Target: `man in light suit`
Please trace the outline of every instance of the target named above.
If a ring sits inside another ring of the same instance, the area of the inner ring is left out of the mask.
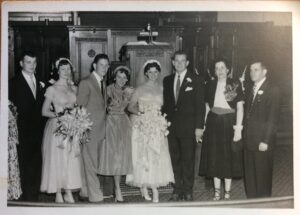
[[[167,119],[171,122],[170,131],[168,137],[171,160],[175,178],[174,191],[170,201],[176,201],[181,200],[192,201],[193,199],[192,192],[193,194],[195,155],[196,142],[201,142],[204,129],[205,108],[204,95],[204,82],[202,78],[192,71],[188,71],[187,67],[189,63],[186,53],[179,51],[174,54],[172,62],[176,72],[164,78],[163,85],[164,89],[163,91],[164,99],[163,112],[167,114]]]
[[[246,91],[246,97],[245,110],[246,118],[244,124],[244,138],[245,142],[244,157],[245,181],[246,194],[248,198],[269,197],[271,196],[272,186],[273,154],[276,139],[276,135],[279,112],[279,106],[280,96],[278,88],[270,82],[266,76],[267,74],[267,69],[263,62],[259,61],[255,61],[251,64],[250,71],[250,76],[253,83]]]
[[[20,61],[20,65],[22,69],[9,83],[9,99],[17,108],[18,117],[17,118],[17,123],[19,135],[19,145],[17,145],[20,173],[22,193],[20,200],[27,201],[37,201],[38,197],[41,177],[41,165],[42,161],[41,154],[41,145],[44,125],[42,116],[41,115],[41,110],[44,98],[44,94],[43,85],[35,75],[37,63],[37,55],[31,51],[25,51]]]
[[[87,108],[87,112],[90,113],[90,118],[93,123],[89,138],[90,138],[89,142],[83,145],[82,150],[83,172],[83,184],[80,195],[82,197],[88,197],[89,202],[99,202],[103,201],[103,194],[100,188],[100,182],[98,174],[99,149],[105,137],[105,130],[106,108],[106,90],[105,77],[109,67],[109,60],[107,55],[103,54],[99,54],[95,56],[92,66],[91,74],[87,78],[82,80],[79,85],[77,97],[77,103]]]

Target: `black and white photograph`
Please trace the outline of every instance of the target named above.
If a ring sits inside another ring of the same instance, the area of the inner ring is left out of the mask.
[[[1,61],[1,201],[4,213],[22,213],[17,209],[40,209],[53,208],[58,214],[63,209],[80,209],[83,214],[90,209],[112,213],[116,207],[119,213],[129,213],[128,207],[149,210],[160,207],[169,208],[171,214],[179,212],[174,207],[189,210],[181,213],[210,213],[210,209],[222,212],[222,208],[239,210],[231,213],[242,214],[252,213],[250,209],[264,209],[263,213],[268,215],[268,209],[288,209],[288,214],[294,214],[296,189],[298,156],[294,128],[296,121],[294,110],[298,107],[295,98],[297,84],[295,76],[299,65],[296,54],[299,37],[299,2],[263,1],[252,4],[246,1],[214,1],[210,3],[202,1],[179,2],[173,1],[68,1],[39,1],[31,2],[9,1],[2,4]]]

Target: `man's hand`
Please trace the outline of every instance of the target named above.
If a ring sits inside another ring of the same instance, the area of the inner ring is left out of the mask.
[[[202,129],[196,128],[195,131],[196,142],[199,143],[203,142],[202,141],[203,133],[204,133],[204,129]]]
[[[259,151],[267,151],[268,149],[268,144],[261,142],[259,145]]]

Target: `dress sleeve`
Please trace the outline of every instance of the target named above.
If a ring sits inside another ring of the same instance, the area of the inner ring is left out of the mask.
[[[45,93],[46,94],[44,94],[47,99],[53,100],[54,96],[54,89],[51,85],[50,87],[48,87]]]

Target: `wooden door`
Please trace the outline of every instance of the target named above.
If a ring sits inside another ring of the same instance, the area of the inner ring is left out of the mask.
[[[86,77],[90,74],[91,66],[95,56],[100,53],[104,53],[107,54],[107,41],[100,38],[76,38],[76,50],[77,48],[76,55],[76,69],[76,73],[79,77],[75,78],[80,80]]]

